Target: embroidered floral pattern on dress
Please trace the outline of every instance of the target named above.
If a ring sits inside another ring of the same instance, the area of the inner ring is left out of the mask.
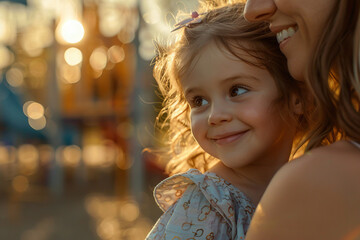
[[[157,185],[154,190],[155,200],[164,213],[159,219],[147,237],[148,240],[153,239],[178,239],[182,240],[199,239],[213,240],[238,239],[244,239],[252,217],[255,207],[247,197],[242,192],[226,181],[213,173],[207,173],[203,174],[199,171],[195,169],[191,169],[185,173],[175,175],[166,179]]]

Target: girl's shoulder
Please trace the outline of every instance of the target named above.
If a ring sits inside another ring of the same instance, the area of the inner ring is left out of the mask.
[[[204,174],[195,169],[191,169],[184,173],[174,175],[159,183],[154,190],[154,194],[156,202],[164,212],[149,234],[147,239],[161,239],[165,236],[170,239],[181,236],[181,239],[190,238],[194,237],[194,233],[199,237],[214,239],[243,239],[250,223],[251,217],[255,210],[255,208],[247,198],[238,190],[229,183],[215,174],[208,172]]]
[[[163,211],[165,211],[176,202],[185,194],[189,194],[189,192],[196,191],[201,195],[202,195],[215,207],[229,206],[229,204],[242,205],[240,206],[255,208],[247,196],[231,184],[219,176],[215,173],[211,172],[202,173],[196,169],[191,169],[184,173],[176,174],[164,180],[157,185],[154,190],[154,196],[157,203]]]
[[[340,141],[333,144],[311,150],[303,156],[288,163],[279,170],[271,181],[260,202],[259,207],[256,211],[247,239],[252,240],[264,239],[266,237],[273,239],[342,239],[352,233],[360,224],[360,202],[360,157],[360,149],[348,141]],[[254,231],[253,226],[263,231]]]

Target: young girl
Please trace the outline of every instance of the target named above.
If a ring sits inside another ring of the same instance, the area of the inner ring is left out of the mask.
[[[167,169],[170,174],[176,174],[163,181],[155,188],[154,193],[157,203],[164,212],[146,239],[244,239],[252,215],[257,204],[273,174],[289,159],[292,150],[293,140],[307,127],[302,109],[305,103],[300,83],[292,79],[286,69],[286,62],[279,50],[274,36],[270,34],[266,24],[248,23],[241,15],[243,4],[235,4],[209,10],[203,14],[192,13],[192,18],[180,23],[177,42],[164,49],[160,49],[154,70],[154,74],[164,98],[164,106],[159,117],[167,130],[168,148],[163,157],[170,159]]]

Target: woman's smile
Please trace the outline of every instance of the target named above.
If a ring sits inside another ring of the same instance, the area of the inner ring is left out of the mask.
[[[254,1],[248,0],[245,12],[245,17],[250,21],[265,21],[269,23],[270,30],[275,34],[281,50],[287,59],[288,67],[292,77],[298,80],[304,80],[306,69],[318,42],[323,32],[323,28],[328,20],[332,9],[336,2],[335,0],[282,0]],[[312,8],[305,7],[309,4],[312,4]]]

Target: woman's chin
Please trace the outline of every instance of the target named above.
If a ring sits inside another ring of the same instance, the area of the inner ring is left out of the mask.
[[[304,81],[305,79],[305,69],[303,68],[298,64],[289,64],[289,61],[288,63],[288,67],[290,75],[295,79],[299,81]]]

